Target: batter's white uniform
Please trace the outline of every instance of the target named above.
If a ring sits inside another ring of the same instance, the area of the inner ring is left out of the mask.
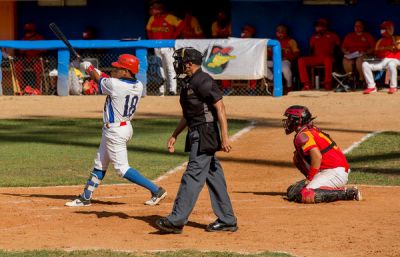
[[[122,178],[129,168],[127,150],[127,143],[131,138],[133,134],[133,130],[130,121],[133,117],[142,94],[143,86],[141,82],[132,80],[112,78],[101,78],[99,82],[99,90],[101,94],[107,95],[104,107],[103,116],[104,123],[101,142],[94,162],[95,162],[94,168],[105,171],[107,169],[110,162],[113,164],[115,169]]]

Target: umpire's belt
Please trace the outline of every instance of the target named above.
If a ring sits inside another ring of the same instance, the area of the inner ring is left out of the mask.
[[[131,121],[125,121],[121,122],[111,123],[106,123],[103,125],[107,128],[121,127],[126,125],[131,123],[129,122]]]
[[[189,126],[188,128],[189,132],[196,131],[200,131],[198,130],[202,127],[212,127],[217,125],[212,122],[205,122],[207,123],[203,123],[195,126]]]

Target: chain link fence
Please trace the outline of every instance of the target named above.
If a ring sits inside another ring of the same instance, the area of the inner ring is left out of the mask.
[[[57,95],[57,54],[53,53],[39,58],[13,57],[6,56],[1,63],[1,73],[2,77],[1,84],[3,91],[3,95]],[[272,82],[262,79],[253,81],[241,80],[217,80],[218,84],[226,95],[272,95]],[[112,62],[117,60],[120,53],[135,53],[135,49],[117,49],[113,50],[103,49],[81,49],[80,53],[84,59],[90,61],[97,68],[107,74],[110,74]],[[70,95],[92,95],[98,93],[98,87],[88,76],[79,70],[79,63],[71,62],[69,76],[69,91]],[[153,49],[149,49],[148,54],[147,84],[146,95],[160,95],[159,87],[165,84],[165,80],[162,76],[161,69],[161,61],[154,53]],[[177,91],[179,95],[179,85]]]

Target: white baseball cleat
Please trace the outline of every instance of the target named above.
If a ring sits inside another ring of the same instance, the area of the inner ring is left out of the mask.
[[[356,186],[355,189],[356,191],[355,200],[360,201],[364,200],[363,199],[361,192]]]
[[[146,205],[152,206],[156,205],[167,196],[167,194],[166,190],[161,187],[160,187],[156,194],[152,194],[152,198],[144,203]]]
[[[83,199],[83,198],[79,196],[77,199],[70,201],[65,203],[65,206],[74,207],[82,207],[89,206],[91,205],[91,201],[89,200]]]

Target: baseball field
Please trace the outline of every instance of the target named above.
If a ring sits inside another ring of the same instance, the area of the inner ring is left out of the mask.
[[[357,92],[343,94],[330,92],[296,92],[280,98],[228,96],[224,98],[228,117],[232,119],[231,134],[235,134],[232,153],[218,153],[224,168],[229,191],[238,220],[239,231],[232,233],[206,233],[203,228],[215,219],[205,187],[181,235],[163,235],[158,233],[154,221],[170,212],[187,158],[181,149],[175,156],[168,155],[165,148],[166,142],[181,113],[177,97],[143,97],[136,115],[138,131],[149,133],[149,139],[139,139],[128,148],[131,166],[141,163],[139,168],[168,191],[168,196],[160,205],[151,207],[142,204],[149,196],[147,191],[120,179],[111,170],[95,193],[92,206],[77,208],[64,207],[65,202],[80,193],[89,173],[101,134],[101,122],[104,96],[68,97],[44,96],[0,97],[0,256],[154,256],[240,256],[245,254],[262,256],[400,256],[400,202],[396,199],[400,192],[400,139],[399,94],[389,95],[385,92],[367,95]],[[282,114],[287,107],[294,104],[306,105],[316,118],[315,123],[329,133],[341,148],[349,151],[348,156],[354,172],[350,174],[350,184],[357,184],[364,196],[364,201],[343,201],[326,204],[306,205],[288,202],[283,199],[287,186],[303,177],[292,165],[293,135],[286,136],[281,125]],[[183,145],[183,135],[178,144]],[[161,174],[158,167],[165,167]]]

